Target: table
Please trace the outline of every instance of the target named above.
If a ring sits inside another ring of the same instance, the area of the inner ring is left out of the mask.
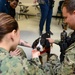
[[[17,5],[21,6],[37,6],[39,4],[37,3],[22,3]]]
[[[19,19],[21,14],[22,16],[23,14],[26,18],[27,19],[29,15],[26,13],[29,11],[28,7],[32,6],[38,9],[38,5],[40,4],[37,3],[19,3],[18,6],[20,7],[20,11],[21,12],[17,13],[19,15]],[[17,19],[18,21],[18,17],[17,15]]]

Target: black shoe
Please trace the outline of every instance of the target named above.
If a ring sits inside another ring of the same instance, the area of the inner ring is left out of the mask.
[[[50,30],[50,34],[53,35],[53,34]]]
[[[42,34],[43,33],[39,31],[39,35],[41,36]]]

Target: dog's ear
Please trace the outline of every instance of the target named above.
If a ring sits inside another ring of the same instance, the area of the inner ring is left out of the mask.
[[[44,38],[45,39],[50,37],[50,33],[47,32],[47,33],[42,34],[41,38]]]
[[[33,42],[32,47],[33,49],[36,48],[37,45],[39,41],[39,38],[37,39]]]
[[[42,38],[45,40],[44,44],[45,42],[45,47],[48,48],[50,47],[50,43],[49,42],[46,38],[50,38],[50,33],[46,33],[42,34]]]

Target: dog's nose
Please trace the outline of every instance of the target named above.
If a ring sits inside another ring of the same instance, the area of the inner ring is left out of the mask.
[[[40,47],[37,47],[37,50],[40,51]]]

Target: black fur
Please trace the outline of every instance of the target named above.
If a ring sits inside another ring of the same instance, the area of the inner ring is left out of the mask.
[[[41,38],[40,43],[44,49],[45,46],[45,48],[49,48],[50,47],[50,43],[49,42],[46,38],[49,38],[50,37],[50,33],[45,33],[41,35]],[[33,49],[36,48],[36,47],[39,42],[40,37],[38,38],[33,42],[32,47]]]

